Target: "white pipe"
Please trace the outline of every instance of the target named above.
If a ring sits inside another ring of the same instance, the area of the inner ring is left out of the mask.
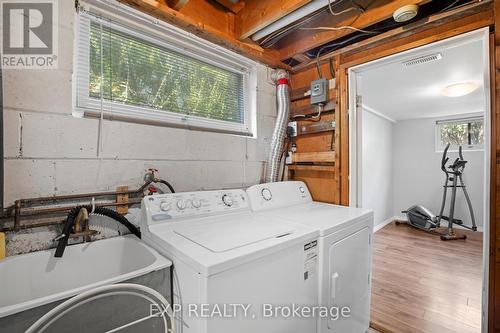
[[[162,316],[164,323],[165,333],[175,333],[175,322],[173,319],[173,314],[172,309],[167,300],[158,292],[148,287],[136,284],[124,283],[98,287],[75,296],[67,300],[51,310],[39,319],[29,328],[24,333],[41,333],[47,329],[51,324],[68,312],[82,305],[94,300],[109,296],[118,295],[134,295],[147,300],[152,304],[160,304],[166,311]],[[171,330],[167,323],[165,314],[169,319]],[[131,325],[127,325],[119,328],[121,329]],[[154,302],[154,298],[159,302]]]

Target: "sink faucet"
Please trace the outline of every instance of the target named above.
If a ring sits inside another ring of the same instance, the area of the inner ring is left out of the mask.
[[[64,226],[62,233],[53,240],[58,242],[55,254],[55,257],[62,257],[66,246],[70,237],[73,238],[83,237],[83,242],[90,241],[90,236],[91,236],[97,233],[97,231],[89,229],[88,221],[89,217],[88,210],[83,206],[79,211],[76,218],[68,218]]]

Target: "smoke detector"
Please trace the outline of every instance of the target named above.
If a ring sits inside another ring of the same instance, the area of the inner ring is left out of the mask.
[[[405,22],[410,20],[414,18],[418,14],[419,6],[417,5],[408,5],[401,7],[398,9],[393,13],[393,17],[396,22]]]

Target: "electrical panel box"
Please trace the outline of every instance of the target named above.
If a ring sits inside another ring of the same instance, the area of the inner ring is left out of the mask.
[[[327,79],[320,79],[311,82],[311,98],[310,100],[312,105],[316,105],[321,104],[325,105],[328,101],[328,99],[329,83]]]

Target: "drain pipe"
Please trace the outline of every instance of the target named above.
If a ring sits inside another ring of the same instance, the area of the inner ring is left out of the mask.
[[[277,88],[276,94],[277,96],[277,118],[272,137],[269,155],[266,170],[266,182],[275,182],[279,180],[280,163],[280,159],[283,149],[287,126],[289,118],[289,114],[290,102],[288,80],[289,82],[289,76],[287,72],[283,70],[277,70],[272,73],[272,79],[276,82]]]

